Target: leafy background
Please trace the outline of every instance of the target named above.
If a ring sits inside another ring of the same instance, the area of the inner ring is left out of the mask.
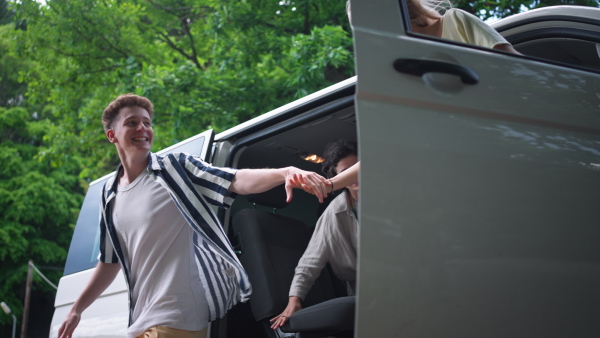
[[[301,97],[354,75],[351,31],[345,12],[346,0],[46,0],[0,0],[0,206],[0,300],[8,304],[21,323],[27,266],[30,259],[55,283],[60,279],[73,229],[89,182],[112,171],[119,159],[105,137],[99,120],[104,107],[119,94],[130,92],[149,97],[155,105],[155,151],[211,128],[219,132]],[[560,4],[600,6],[598,0],[532,0],[462,1],[453,4],[484,19],[505,17],[527,9]],[[28,337],[47,337],[55,290],[34,274],[32,306]],[[0,337],[10,337],[12,318],[0,312]]]

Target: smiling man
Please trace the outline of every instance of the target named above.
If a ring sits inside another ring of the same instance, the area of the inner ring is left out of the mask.
[[[131,94],[120,96],[103,111],[102,121],[107,139],[115,145],[121,162],[115,174],[104,186],[101,205],[99,262],[90,281],[71,309],[59,330],[59,337],[71,337],[80,320],[82,312],[93,303],[112,282],[121,268],[128,284],[130,307],[128,337],[206,337],[206,330],[209,322],[223,316],[232,306],[249,298],[251,287],[247,277],[210,205],[227,208],[232,204],[236,195],[262,192],[284,183],[288,201],[292,200],[292,188],[301,188],[316,195],[321,202],[329,189],[325,179],[317,174],[292,167],[276,169],[245,169],[217,168],[188,153],[173,153],[162,157],[150,151],[154,137],[152,126],[153,105],[147,98]]]

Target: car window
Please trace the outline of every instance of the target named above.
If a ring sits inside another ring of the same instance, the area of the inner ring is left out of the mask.
[[[512,43],[515,48],[525,55],[547,61],[558,63],[565,66],[571,66],[600,71],[600,8],[582,7],[576,8],[577,12],[573,11],[573,15],[569,12],[565,13],[561,12],[562,7],[543,8],[544,15],[518,20],[519,16],[500,21],[493,26]]]
[[[99,207],[102,188],[108,177],[102,180],[94,182],[94,184],[90,186],[86,195],[77,221],[77,225],[74,232],[65,266],[64,274],[67,275],[94,267],[97,263],[97,257],[99,250]]]
[[[436,39],[454,44],[466,44],[478,48],[489,48],[505,50],[500,40],[510,43],[517,53],[560,65],[600,71],[600,8],[581,6],[553,6],[536,9],[487,23],[464,11],[454,8],[449,9],[439,1],[421,0],[399,0],[401,16],[405,12],[406,28],[409,34],[429,39]],[[440,16],[437,12],[446,14]]]
[[[457,8],[453,8],[449,2],[441,1],[419,0],[400,0],[400,6],[404,5],[403,10],[404,11],[408,30],[422,36],[431,37],[484,48],[494,49],[498,49],[510,52],[515,52],[505,38],[488,24],[472,14]]]

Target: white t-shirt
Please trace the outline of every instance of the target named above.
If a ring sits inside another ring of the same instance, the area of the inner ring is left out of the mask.
[[[484,47],[491,48],[500,44],[510,44],[497,31],[478,18],[471,14],[459,9],[453,8],[446,11],[442,19],[442,38]]]
[[[159,325],[181,330],[200,331],[208,325],[208,306],[204,290],[198,275],[198,269],[193,267],[196,263],[192,250],[194,241],[200,240],[187,223],[164,187],[152,180],[145,170],[129,186],[119,186],[115,199],[113,217],[118,236],[130,274],[130,287],[132,291],[133,314],[132,323],[128,330],[128,337],[136,337],[151,327]]]

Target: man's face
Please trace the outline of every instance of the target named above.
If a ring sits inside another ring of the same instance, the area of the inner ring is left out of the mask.
[[[340,160],[336,166],[335,169],[336,174],[338,174],[342,172],[358,162],[358,159],[356,155],[350,155]],[[354,184],[347,187],[350,191],[353,191],[358,192],[359,184],[357,183]]]
[[[144,109],[140,107],[126,107],[121,109],[117,117],[112,124],[112,128],[107,131],[106,134],[110,142],[115,144],[118,150],[123,151],[127,154],[134,154],[138,152],[147,153],[150,149],[153,141],[154,133],[152,127],[152,122],[149,113]]]

